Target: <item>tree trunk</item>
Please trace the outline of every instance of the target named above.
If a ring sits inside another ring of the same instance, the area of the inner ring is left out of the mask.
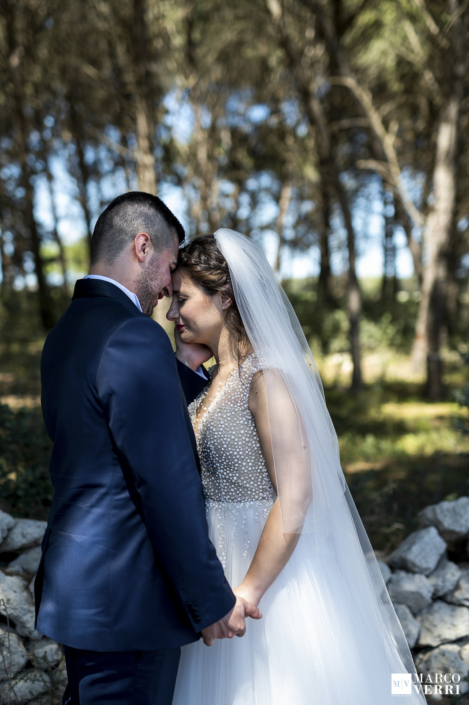
[[[89,256],[91,260],[91,249],[92,229],[91,225],[92,217],[89,205],[87,189],[90,178],[90,170],[86,162],[84,152],[84,133],[82,120],[78,114],[73,91],[70,91],[68,96],[70,119],[71,132],[73,137],[77,153],[78,163],[77,183],[79,195],[79,201],[82,208],[85,220],[86,230],[86,234]]]
[[[15,3],[8,3],[8,10],[5,14],[7,22],[7,35],[9,55],[9,63],[13,87],[13,103],[12,118],[15,147],[21,171],[20,182],[25,194],[24,198],[25,206],[23,215],[24,221],[30,240],[30,245],[33,256],[38,287],[38,301],[40,314],[44,328],[49,331],[55,323],[53,304],[44,270],[44,265],[40,251],[41,247],[40,237],[34,214],[34,190],[27,158],[27,131],[24,118],[22,84],[22,75],[24,51],[17,41],[16,32],[16,10]]]
[[[422,276],[420,244],[412,238],[412,220],[418,222],[422,221],[422,217],[413,204],[403,186],[400,168],[397,157],[392,136],[386,130],[380,115],[374,106],[372,96],[366,87],[360,85],[347,60],[342,50],[337,30],[337,18],[340,11],[340,3],[336,3],[334,12],[335,22],[330,20],[324,3],[320,3],[315,0],[302,0],[303,4],[314,12],[316,21],[325,40],[326,47],[332,66],[336,67],[343,78],[343,84],[351,90],[357,101],[358,107],[361,113],[369,122],[370,147],[375,160],[371,167],[382,175],[383,165],[385,169],[385,177],[393,192],[396,210],[404,229],[413,260],[415,271],[420,281]]]
[[[400,222],[404,230],[406,236],[407,242],[413,261],[414,271],[421,286],[423,278],[422,249],[420,243],[415,240],[412,235],[412,222],[400,199],[396,199],[394,191],[394,198],[395,218],[396,222]]]
[[[290,204],[292,192],[292,186],[288,180],[282,183],[282,186],[279,201],[279,211],[276,226],[278,237],[278,243],[276,257],[274,265],[274,271],[280,275],[282,249],[285,242],[284,237],[285,218]]]
[[[4,245],[3,228],[0,227],[0,248],[1,270],[2,279],[1,283],[0,292],[2,296],[6,293],[7,287],[7,276],[8,266],[4,249]]]
[[[458,12],[460,0],[449,0],[449,12],[455,19],[452,26],[452,42],[446,62],[450,75],[448,79],[449,95],[441,109],[438,129],[436,155],[433,178],[434,188],[434,205],[428,217],[424,238],[427,249],[427,264],[424,271],[422,292],[412,358],[413,366],[418,369],[426,363],[427,367],[427,394],[430,400],[435,401],[440,400],[444,393],[442,376],[443,370],[441,355],[441,339],[445,318],[447,286],[447,267],[448,247],[454,223],[458,156],[458,140],[460,117],[460,110],[463,94],[463,81],[465,72],[461,17]]]
[[[156,195],[157,191],[155,168],[155,158],[152,149],[152,139],[153,127],[151,119],[145,99],[140,95],[136,95],[136,135],[138,147],[137,154],[137,174],[139,189],[144,192]]]
[[[52,235],[58,247],[59,251],[58,259],[62,273],[63,281],[62,288],[65,295],[69,294],[67,282],[67,267],[65,249],[58,231],[58,220],[53,187],[53,180],[47,156],[44,152],[43,156],[51,203],[52,223]]]
[[[5,252],[4,246],[5,246],[4,236],[5,224],[3,218],[3,211],[4,203],[5,195],[1,186],[0,199],[1,199],[0,206],[0,249],[1,271],[0,295],[4,295],[11,288],[12,278],[12,265],[11,258]]]
[[[397,290],[396,261],[396,250],[394,240],[394,232],[395,222],[394,218],[393,197],[392,191],[384,186],[383,193],[384,227],[383,250],[383,273],[381,295],[381,301],[385,309],[392,308]]]
[[[219,100],[211,101],[208,93],[202,94],[200,90],[193,88],[191,97],[195,116],[194,131],[194,139],[196,151],[196,160],[197,170],[194,176],[194,180],[199,186],[201,212],[205,213],[209,232],[215,232],[220,226],[221,215],[218,195],[219,195],[220,182],[218,172],[218,162],[216,156],[216,152],[219,142],[219,135],[217,124],[221,106]],[[202,121],[203,107],[210,115],[210,125],[204,126]]]
[[[464,255],[466,250],[465,243],[454,221],[449,243],[447,263],[448,269],[447,291],[446,302],[446,316],[445,323],[446,333],[448,337],[456,335],[462,330],[459,317],[460,311],[460,286],[457,274],[462,256]]]
[[[207,230],[213,234],[220,226],[221,216],[218,197],[220,184],[218,176],[218,163],[215,155],[218,137],[217,120],[220,108],[223,110],[223,104],[220,99],[216,99],[210,103],[208,90],[202,91],[199,80],[193,83],[193,77],[200,76],[201,72],[199,65],[197,49],[197,43],[194,38],[196,3],[192,2],[188,8],[185,23],[185,55],[190,88],[191,100],[195,118],[194,123],[193,138],[195,146],[197,171],[192,174],[192,180],[197,186],[199,194],[199,203],[192,202],[192,212],[196,220],[196,233],[202,225],[202,231]],[[202,117],[204,107],[210,115],[210,125],[204,127]]]
[[[442,369],[440,353],[440,338],[444,317],[447,275],[447,245],[453,222],[456,187],[456,150],[459,101],[454,95],[443,108],[438,130],[436,163],[434,173],[434,205],[429,215],[424,237],[427,249],[427,264],[424,270],[422,297],[420,302],[416,332],[412,354],[412,362],[414,369],[422,369],[427,360],[427,380],[429,397],[434,400],[440,398],[443,392],[441,379]]]
[[[356,274],[356,258],[355,235],[352,222],[352,218],[346,192],[339,177],[339,172],[336,170],[334,174],[336,183],[335,188],[341,207],[347,234],[348,265],[347,276],[347,305],[349,320],[349,337],[351,354],[353,367],[351,387],[352,391],[359,392],[362,388],[363,384],[361,364],[360,323],[362,307],[361,300],[361,292]]]
[[[351,388],[354,392],[359,392],[362,386],[360,331],[361,305],[361,293],[356,274],[356,260],[355,235],[350,207],[346,191],[340,179],[340,168],[335,156],[327,118],[323,107],[314,90],[310,75],[305,68],[302,57],[298,55],[295,44],[288,32],[282,17],[282,8],[278,0],[264,0],[278,33],[280,44],[284,51],[299,89],[299,98],[303,104],[306,116],[311,126],[315,128],[318,134],[319,169],[326,179],[326,185],[335,191],[342,213],[347,234],[348,263],[347,282],[347,307],[349,319],[349,339],[353,368]]]
[[[335,300],[332,282],[332,276],[330,260],[330,247],[329,242],[331,207],[331,202],[329,192],[324,183],[324,176],[321,174],[321,204],[320,202],[321,215],[319,229],[320,267],[318,282],[318,297],[320,304],[323,303],[330,307],[335,306]]]
[[[140,190],[155,195],[157,194],[157,188],[155,168],[155,159],[153,151],[153,142],[154,126],[150,76],[148,69],[148,46],[146,26],[146,0],[134,0],[133,7],[134,24],[133,29],[133,51],[135,75],[135,109],[137,152],[137,176]]]
[[[51,297],[44,270],[44,265],[40,251],[40,239],[33,211],[33,188],[28,175],[25,171],[26,176],[23,180],[23,184],[26,191],[26,222],[30,233],[33,256],[35,264],[35,271],[38,283],[39,305],[42,322],[45,330],[49,330],[55,325],[55,317],[53,311],[53,303]]]

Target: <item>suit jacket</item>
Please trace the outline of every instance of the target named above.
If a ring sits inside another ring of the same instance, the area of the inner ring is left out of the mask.
[[[161,327],[138,310],[125,293],[111,283],[93,279],[77,281],[71,305],[47,337],[41,360],[42,408],[47,430],[54,444],[50,464],[50,472],[55,491],[35,584],[36,626],[41,633],[67,646],[98,651],[149,650],[174,647],[196,641],[202,629],[228,614],[236,601],[209,538],[198,466],[195,440],[178,374],[178,367],[169,339]],[[202,378],[180,364],[181,374],[191,381],[185,390],[189,401],[205,383]]]

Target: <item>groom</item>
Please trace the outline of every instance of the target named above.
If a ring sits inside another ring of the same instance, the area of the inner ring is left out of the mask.
[[[93,232],[91,274],[77,282],[72,303],[47,338],[41,360],[42,406],[46,428],[54,444],[50,466],[55,492],[35,583],[36,627],[40,632],[64,645],[68,677],[63,703],[89,705],[102,702],[171,705],[181,646],[202,637],[208,646],[216,639],[245,634],[245,616],[259,617],[258,609],[233,595],[208,534],[194,437],[186,406],[204,385],[206,380],[176,359],[165,331],[149,317],[160,298],[172,295],[171,271],[176,267],[179,243],[184,239],[184,229],[168,208],[156,196],[134,191],[116,198],[99,217]]]

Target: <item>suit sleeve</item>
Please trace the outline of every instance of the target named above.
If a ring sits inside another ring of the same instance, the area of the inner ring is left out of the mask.
[[[175,357],[169,340],[161,327],[146,317],[127,319],[109,339],[102,355],[97,375],[97,386],[106,419],[121,461],[131,470],[141,500],[146,527],[154,549],[164,566],[176,590],[196,633],[226,615],[235,604],[235,597],[229,585],[208,534],[200,477],[188,431],[188,415],[178,375]]]
[[[202,368],[206,376],[205,379],[177,359],[176,360],[178,373],[187,403],[188,405],[195,399],[205,386],[209,378],[208,374],[204,368]]]

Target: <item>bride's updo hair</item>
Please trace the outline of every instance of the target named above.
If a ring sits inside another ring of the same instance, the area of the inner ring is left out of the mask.
[[[233,342],[234,349],[237,353],[239,358],[251,347],[237,306],[227,262],[218,248],[214,235],[205,235],[197,237],[179,250],[178,269],[183,270],[207,295],[212,296],[220,292],[231,298],[231,304],[225,312],[225,324],[229,331]]]

